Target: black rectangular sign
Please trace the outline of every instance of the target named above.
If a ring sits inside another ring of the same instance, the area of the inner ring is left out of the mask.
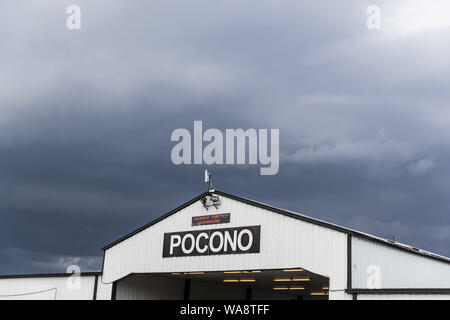
[[[219,213],[217,214],[200,216],[196,216],[192,217],[192,226],[196,226],[207,225],[216,224],[229,223],[230,221],[230,213]]]
[[[246,226],[242,227],[215,229],[178,232],[164,233],[163,246],[163,258],[170,257],[210,255],[236,254],[251,253],[259,253],[260,249],[260,226]]]

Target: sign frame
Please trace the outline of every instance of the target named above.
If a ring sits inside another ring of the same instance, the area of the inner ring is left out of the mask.
[[[253,226],[246,226],[225,228],[201,230],[195,230],[163,233],[163,245],[162,258],[196,256],[222,255],[235,254],[260,253],[260,249],[261,225],[255,225]]]

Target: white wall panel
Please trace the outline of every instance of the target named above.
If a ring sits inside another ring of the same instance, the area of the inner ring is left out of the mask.
[[[112,283],[104,283],[103,280],[103,276],[101,275],[99,275],[97,285],[97,291],[96,300],[110,300],[111,298],[112,287]]]
[[[117,280],[131,273],[153,273],[197,271],[213,271],[251,269],[274,269],[290,267],[302,267],[308,270],[330,278],[330,289],[345,289],[346,279],[347,236],[343,233],[266,210],[221,196],[222,204],[217,211],[212,207],[208,212],[199,201],[164,219],[144,230],[106,250],[104,266],[104,281],[109,282]],[[163,236],[164,232],[170,232],[245,226],[261,225],[261,232],[260,253],[162,258]],[[211,226],[191,227],[192,216],[231,212],[231,223]]]
[[[367,284],[368,277],[367,268],[372,265],[378,266],[380,271],[380,288],[450,288],[450,264],[411,253],[357,237],[353,237],[352,244],[352,276],[353,288],[358,288],[362,289],[369,288]]]
[[[52,277],[14,278],[0,279],[0,300],[6,299],[9,300],[26,300],[30,299],[35,300],[91,300],[93,295],[95,276],[80,276],[80,289],[69,289],[67,282],[70,277]]]
[[[329,300],[352,300],[353,296],[351,294],[347,294],[344,290],[338,290],[334,291],[329,291]]]

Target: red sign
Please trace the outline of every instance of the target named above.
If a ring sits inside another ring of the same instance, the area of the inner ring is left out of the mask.
[[[192,217],[192,226],[210,225],[213,224],[229,223],[230,221],[230,213],[221,213],[219,214],[208,215],[202,216],[198,216]]]

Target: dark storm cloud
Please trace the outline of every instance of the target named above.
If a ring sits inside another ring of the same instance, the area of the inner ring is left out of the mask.
[[[257,166],[213,166],[213,184],[224,191],[248,197],[381,236],[391,238],[448,256],[450,235],[448,165],[450,78],[448,28],[432,29],[414,33],[403,33],[390,24],[399,9],[388,1],[380,1],[385,23],[379,32],[370,32],[365,27],[365,9],[372,3],[351,0],[344,3],[315,4],[298,1],[172,1],[131,4],[124,1],[2,1],[0,21],[0,174],[0,273],[64,271],[69,264],[79,264],[84,271],[100,269],[102,246],[188,200],[205,189],[201,179],[203,166],[175,166],[170,162],[171,132],[178,127],[192,130],[193,120],[202,120],[205,128],[280,128],[280,172],[274,176],[260,176]],[[80,4],[82,11],[82,31],[70,31],[65,28],[65,9],[70,4]]]

